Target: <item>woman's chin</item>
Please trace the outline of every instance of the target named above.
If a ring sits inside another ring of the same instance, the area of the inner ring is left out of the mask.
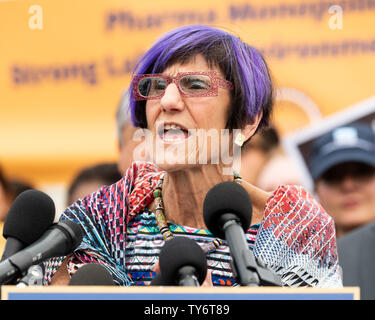
[[[173,163],[166,161],[161,163],[156,163],[159,168],[164,171],[169,172],[181,171],[193,168],[199,166],[201,166],[196,164],[180,163]]]

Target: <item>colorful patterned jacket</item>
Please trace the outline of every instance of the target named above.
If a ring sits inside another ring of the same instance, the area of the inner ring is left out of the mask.
[[[134,162],[121,180],[110,186],[104,186],[97,191],[73,204],[64,211],[59,220],[69,219],[81,225],[84,231],[84,237],[80,246],[69,256],[49,259],[42,264],[44,271],[44,285],[49,285],[53,276],[66,257],[68,261],[68,270],[70,277],[85,263],[100,263],[111,273],[116,284],[125,286],[134,285],[147,285],[155,275],[151,270],[165,241],[157,228],[154,213],[146,209],[153,201],[153,191],[160,177],[165,173],[151,163],[141,162]],[[301,186],[280,186],[273,193],[266,203],[262,223],[251,226],[245,236],[249,246],[256,258],[262,260],[271,270],[280,275],[285,286],[342,287],[341,273],[338,261],[334,223],[332,219],[316,201]],[[230,265],[231,258],[228,246],[225,241],[218,249],[207,256],[208,266],[212,273],[212,280],[214,285],[232,286],[237,284],[233,276]],[[208,230],[177,225],[169,222],[169,227],[175,236],[185,236],[193,239],[202,246],[215,239]]]

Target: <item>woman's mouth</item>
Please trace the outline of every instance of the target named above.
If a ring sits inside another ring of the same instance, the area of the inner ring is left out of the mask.
[[[190,136],[189,131],[185,128],[177,124],[173,123],[165,123],[161,125],[160,124],[158,131],[158,135],[161,140],[166,143],[178,143],[185,140]]]

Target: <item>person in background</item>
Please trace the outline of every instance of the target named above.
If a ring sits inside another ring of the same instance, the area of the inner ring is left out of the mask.
[[[339,238],[337,243],[338,247],[339,263],[342,268],[343,274],[343,286],[360,287],[360,300],[375,300],[375,276],[374,272],[375,268],[375,252],[374,248],[375,238],[375,222],[372,222],[347,233],[343,236]]]
[[[251,138],[248,142],[244,144],[241,155],[241,176],[249,182],[262,189],[271,192],[281,185],[302,185],[302,180],[301,175],[294,163],[285,153],[281,147],[280,142],[280,138],[276,129],[271,125],[268,127],[262,129]]]
[[[310,170],[314,181],[314,187],[316,194],[322,205],[333,218],[335,222],[336,232],[338,238],[355,229],[375,221],[375,139],[373,129],[367,124],[357,123],[336,128],[317,139],[313,147],[312,154],[309,163]]]
[[[303,185],[301,175],[292,159],[285,154],[281,149],[278,149],[265,164],[260,172],[256,181],[254,184],[258,187],[264,190],[272,192],[280,185]]]
[[[129,107],[129,94],[127,90],[125,90],[122,96],[116,112],[116,123],[117,129],[118,149],[119,153],[118,164],[118,169],[123,176],[133,161],[138,160],[145,160],[145,152],[134,153],[135,149],[142,141],[142,136],[139,140],[135,137],[135,133],[138,128],[133,126],[130,118]]]
[[[32,189],[35,187],[29,183],[28,182],[17,179],[10,179],[9,182],[10,188],[13,195],[14,200],[18,195],[27,190]]]
[[[104,185],[111,185],[116,182],[120,180],[122,176],[119,171],[116,163],[105,163],[87,167],[83,169],[75,176],[68,189],[67,196],[67,206],[79,199],[82,199],[86,196],[96,191]]]
[[[280,139],[278,133],[276,129],[270,125],[269,127],[263,128],[258,131],[251,139],[244,144],[241,153],[241,171],[240,173],[243,178],[250,183],[256,184],[263,169],[276,151],[279,147]]]
[[[311,165],[311,169],[315,183],[315,191],[321,202],[328,212],[334,218],[337,230],[339,263],[342,269],[344,286],[360,287],[360,300],[375,299],[375,278],[374,274],[375,264],[375,251],[373,247],[375,240],[375,135],[370,125],[358,123],[339,127],[329,132],[316,141]]]

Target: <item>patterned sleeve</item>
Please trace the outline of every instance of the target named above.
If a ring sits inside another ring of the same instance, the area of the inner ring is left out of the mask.
[[[341,269],[338,263],[338,257],[334,221],[325,211],[319,203],[301,186],[280,186],[267,201],[264,216],[256,240],[253,251],[256,258],[262,260],[271,270],[280,275],[285,286],[307,286],[329,288],[342,288],[342,282]]]
[[[68,272],[71,277],[82,265],[89,263],[100,263],[111,273],[116,284],[126,286],[131,285],[132,281],[126,271],[125,259],[126,231],[126,226],[131,217],[129,216],[130,194],[137,180],[141,179],[149,173],[155,172],[152,166],[139,165],[139,163],[134,163],[132,167],[128,169],[125,177],[116,183],[110,186],[104,186],[97,191],[82,199],[77,201],[66,209],[61,216],[60,220],[68,219],[80,224],[84,231],[84,236],[81,243],[74,253],[66,257],[59,257],[46,260],[43,264],[44,274],[43,285],[49,285],[54,274],[66,258],[68,259]],[[137,199],[145,205],[149,202],[148,193]]]

